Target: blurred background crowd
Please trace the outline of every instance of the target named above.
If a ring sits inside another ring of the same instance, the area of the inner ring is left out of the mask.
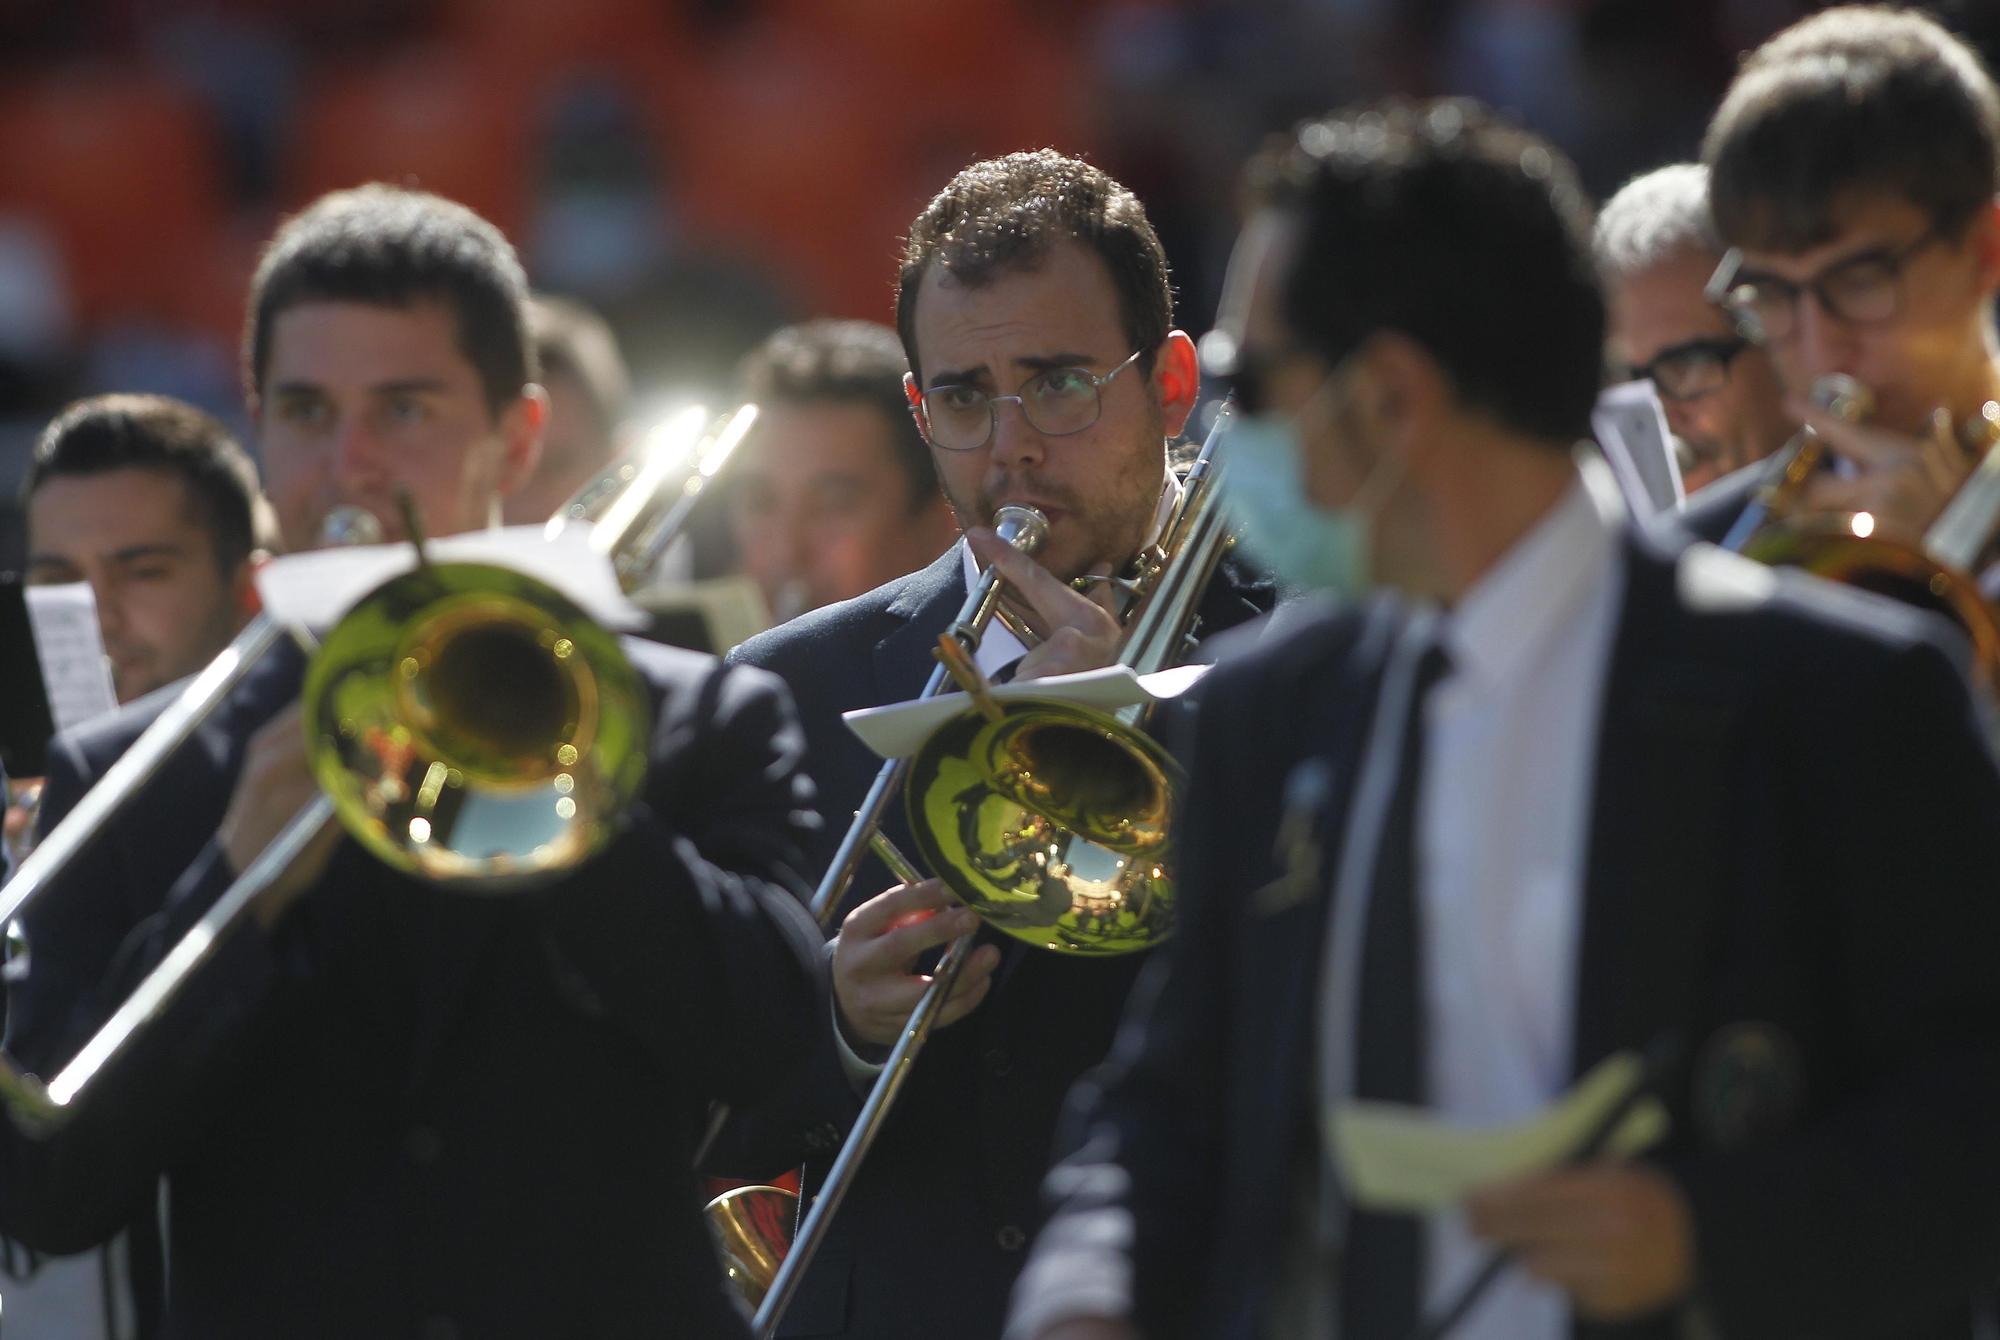
[[[1233,224],[1233,176],[1250,146],[1303,114],[1383,93],[1468,93],[1508,110],[1570,151],[1600,198],[1637,170],[1695,154],[1699,133],[1740,52],[1816,6],[1805,0],[0,0],[0,569],[19,563],[20,527],[13,500],[36,431],[69,399],[108,390],[170,393],[243,425],[235,355],[247,277],[276,220],[326,190],[374,179],[417,184],[467,203],[502,226],[521,249],[538,289],[579,298],[607,316],[631,367],[636,416],[724,397],[739,357],[778,324],[819,315],[887,320],[899,239],[921,204],[967,160],[1047,144],[1097,161],[1141,195],[1175,261],[1182,326],[1206,328]],[[1935,8],[1993,58],[2000,50],[2000,3],[1948,0]]]

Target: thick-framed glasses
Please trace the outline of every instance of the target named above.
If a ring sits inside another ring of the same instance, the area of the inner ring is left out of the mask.
[[[1787,338],[1796,327],[1798,301],[1809,292],[1827,314],[1854,324],[1874,324],[1892,319],[1901,307],[1901,276],[1911,261],[1927,247],[1947,237],[1950,230],[1940,222],[1902,247],[1878,247],[1835,263],[1803,282],[1743,271],[1741,251],[1730,249],[1706,286],[1706,297],[1730,315],[1746,338],[1763,343]]]
[[[1063,436],[1085,431],[1101,417],[1101,388],[1140,358],[1142,350],[1136,351],[1101,377],[1082,367],[1049,368],[1030,377],[1011,395],[989,396],[976,387],[962,384],[939,385],[921,393],[920,402],[927,439],[935,446],[950,451],[972,451],[985,445],[993,434],[999,402],[1014,402],[1029,425],[1046,436]]]
[[[1651,381],[1661,398],[1679,401],[1692,401],[1716,392],[1727,384],[1731,364],[1751,343],[1740,335],[1689,340],[1662,350],[1648,363],[1633,369],[1633,376]]]

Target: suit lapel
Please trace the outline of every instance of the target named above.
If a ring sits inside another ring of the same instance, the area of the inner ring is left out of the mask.
[[[932,652],[939,634],[945,631],[966,595],[961,546],[955,544],[929,566],[912,576],[902,592],[886,608],[885,614],[898,622],[876,643],[873,654],[874,692],[869,701],[881,705],[913,699],[922,689],[935,662]]]
[[[1677,562],[1635,540],[1627,545],[1625,597],[1606,682],[1598,750],[1577,979],[1573,1065],[1579,1075],[1610,1052],[1647,1046],[1686,1025],[1699,985],[1699,971],[1716,891],[1724,817],[1716,812],[1726,789],[1716,784],[1728,765],[1746,708],[1743,683],[1693,646]]]

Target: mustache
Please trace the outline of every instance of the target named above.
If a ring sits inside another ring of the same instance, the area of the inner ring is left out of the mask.
[[[1071,487],[1032,476],[1017,476],[1003,479],[981,488],[978,497],[982,524],[990,524],[999,507],[1006,502],[1028,499],[1063,511],[1074,512],[1081,510],[1082,499],[1079,493]]]

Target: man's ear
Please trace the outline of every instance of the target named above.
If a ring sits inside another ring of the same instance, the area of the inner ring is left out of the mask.
[[[1181,433],[1198,400],[1200,386],[1199,363],[1194,342],[1183,330],[1175,329],[1170,331],[1160,347],[1154,363],[1150,384],[1162,410],[1164,434],[1173,437]]]
[[[1972,228],[1980,291],[1990,296],[2000,289],[2000,199],[1991,202],[1975,216]]]
[[[905,397],[919,432],[927,444],[931,444],[931,436],[928,422],[924,409],[921,389],[914,374],[907,372],[903,374],[903,388]]]
[[[549,415],[549,397],[541,386],[531,383],[524,387],[520,396],[502,412],[500,423],[503,454],[496,480],[496,489],[501,498],[511,495],[532,476],[540,458],[543,435]]]
[[[1407,439],[1424,442],[1451,399],[1450,380],[1425,347],[1398,332],[1382,332],[1368,339],[1358,358],[1349,402],[1374,440],[1402,443]]]
[[[256,576],[273,557],[269,550],[259,548],[254,550],[239,564],[231,582],[230,600],[237,612],[247,620],[262,612],[261,597],[256,584]]]

